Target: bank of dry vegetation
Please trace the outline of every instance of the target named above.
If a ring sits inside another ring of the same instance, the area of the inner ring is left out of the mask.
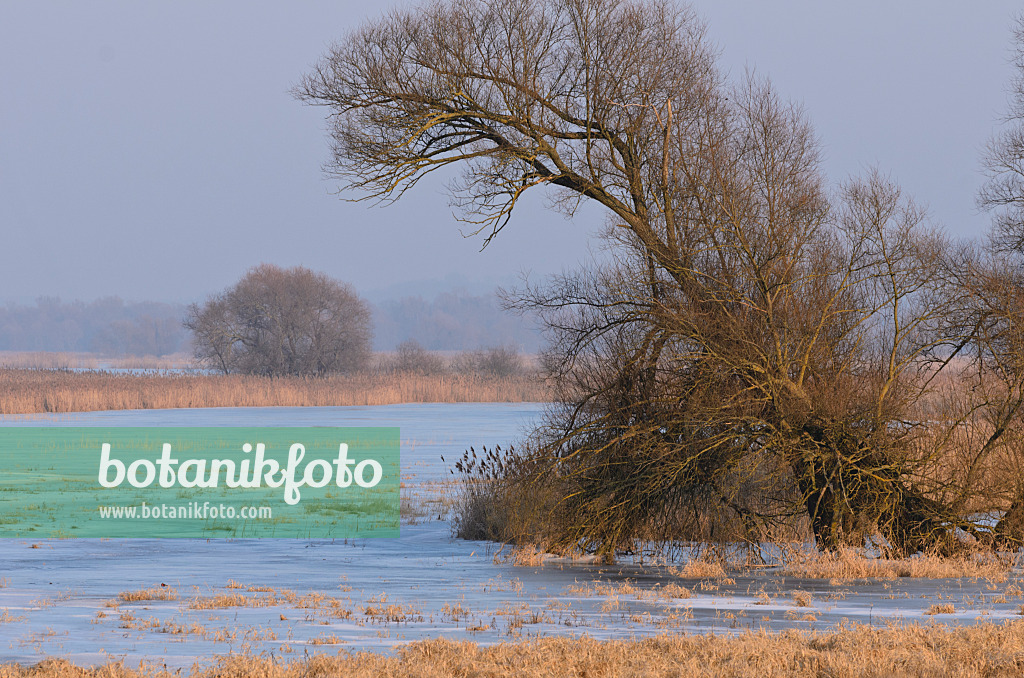
[[[232,407],[381,405],[404,403],[519,402],[543,401],[549,397],[544,381],[532,374],[501,376],[448,373],[375,372],[321,377],[265,377],[241,375],[167,374],[124,374],[105,372],[75,372],[59,370],[0,369],[0,414],[53,413],[137,409]]]
[[[488,646],[442,639],[411,643],[392,657],[371,653],[314,654],[294,661],[268,656],[237,654],[218,659],[212,666],[192,667],[193,678],[260,676],[264,678],[306,678],[356,676],[415,676],[419,677],[486,676],[630,677],[635,676],[752,676],[848,678],[930,676],[990,677],[1019,676],[1024,670],[1024,621],[959,628],[917,625],[886,628],[856,626],[829,633],[788,632],[780,634],[749,632],[731,636],[666,636],[637,641],[598,641],[588,638],[553,638]],[[118,662],[87,669],[58,658],[32,666],[0,665],[0,678],[167,678],[180,675],[154,664],[135,669]]]

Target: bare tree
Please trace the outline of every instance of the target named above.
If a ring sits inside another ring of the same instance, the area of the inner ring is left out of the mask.
[[[201,306],[193,304],[184,325],[193,332],[194,355],[201,363],[219,371],[273,376],[288,375],[320,375],[333,372],[349,372],[362,369],[369,359],[371,334],[369,308],[349,286],[303,267],[284,269],[268,264],[262,264],[248,271],[239,282],[224,292],[214,296]]]
[[[484,375],[501,378],[506,378],[523,374],[526,370],[523,357],[515,346],[508,345],[463,352],[452,359],[449,367],[456,373]]]
[[[446,369],[445,360],[441,355],[427,350],[416,340],[409,339],[399,344],[396,348],[395,355],[388,365],[391,370],[424,375],[434,375],[444,373]]]
[[[996,246],[1003,251],[1012,250],[1024,253],[1024,13],[1018,17],[1013,31],[1014,43],[1011,62],[1016,71],[1010,83],[1008,109],[1004,117],[1004,126],[988,141],[983,158],[983,165],[987,180],[977,195],[978,206],[993,213],[993,239]]]
[[[1024,467],[1024,343],[1024,14],[1019,15],[1014,25],[1011,62],[1015,72],[1010,82],[1008,108],[1001,128],[990,138],[982,158],[986,181],[977,195],[978,206],[993,214],[990,241],[963,254],[956,264],[958,291],[961,298],[955,324],[973,368],[970,386],[972,395],[967,417],[980,437],[968,464],[971,479],[988,475],[998,479],[985,490],[995,501],[1002,516],[994,531],[998,542],[1024,544],[1024,483],[1021,472]]]

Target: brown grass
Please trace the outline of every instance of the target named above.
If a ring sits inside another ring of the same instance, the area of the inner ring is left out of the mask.
[[[165,374],[129,374],[0,368],[0,414],[58,413],[107,410],[225,407],[383,405],[390,404],[427,402],[447,403],[468,402],[536,402],[550,400],[550,394],[544,382],[533,376],[498,378],[470,375],[432,375],[372,373],[318,378],[285,377],[277,378],[235,375]]]
[[[399,623],[424,620],[422,614],[411,605],[389,603],[387,595],[382,593],[378,596],[369,599],[363,613],[372,620],[379,623]]]
[[[157,600],[178,600],[178,593],[173,587],[153,587],[131,591],[125,591],[118,594],[118,600],[122,602],[135,602]]]
[[[195,597],[188,602],[188,609],[199,610],[208,610],[234,608],[251,608],[268,607],[281,604],[281,600],[273,595],[247,596],[240,593]]]
[[[652,599],[665,600],[688,599],[693,595],[691,590],[671,582],[663,586],[656,586],[650,589],[643,589],[635,586],[627,580],[619,583],[596,581],[598,582],[571,585],[564,589],[564,594],[587,597],[605,597],[616,598],[620,596],[634,597],[638,600]]]
[[[316,654],[290,663],[267,655],[236,654],[220,658],[212,667],[195,666],[190,674],[198,678],[261,676],[267,678],[374,676],[438,678],[452,676],[588,676],[592,678],[655,676],[747,676],[863,678],[957,675],[964,678],[1019,676],[1024,668],[1024,621],[1001,624],[983,624],[970,627],[920,626],[876,628],[860,625],[825,634],[790,631],[785,633],[746,632],[733,636],[707,635],[665,636],[637,641],[599,641],[589,638],[552,638],[487,646],[441,639],[411,643],[392,657],[368,652],[335,656]],[[136,670],[118,662],[95,668],[80,668],[63,659],[51,659],[30,667],[12,665],[0,666],[0,678],[171,678],[174,674],[156,664]]]
[[[955,605],[951,603],[946,603],[944,604],[933,604],[923,613],[926,615],[949,614],[955,614]]]
[[[225,586],[228,589],[243,590],[249,592],[261,592],[274,593],[275,589],[274,587],[262,585],[247,585],[230,578]]]
[[[21,616],[12,615],[7,609],[0,609],[0,625],[8,623],[20,622],[25,620],[25,617]]]
[[[728,578],[723,564],[718,560],[713,560],[696,558],[689,561],[684,565],[680,567],[673,567],[669,568],[670,573],[681,578],[706,579],[704,578],[719,579]]]
[[[1010,570],[1016,564],[1016,556],[980,552],[956,557],[944,557],[922,554],[911,558],[897,559],[880,558],[868,556],[855,549],[844,549],[836,552],[824,553],[813,551],[793,551],[788,554],[780,573],[785,575],[804,578],[846,580],[876,578],[880,579],[913,578],[941,579],[952,578],[969,578],[1005,581]]]

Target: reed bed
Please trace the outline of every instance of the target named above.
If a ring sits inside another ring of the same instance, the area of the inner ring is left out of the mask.
[[[1024,669],[1024,621],[1001,624],[982,624],[970,627],[919,625],[878,628],[854,625],[831,633],[787,632],[779,634],[747,632],[732,636],[704,635],[668,635],[637,641],[599,641],[589,638],[552,638],[488,646],[442,639],[411,643],[390,657],[369,652],[309,655],[289,662],[271,655],[233,654],[218,659],[211,665],[193,667],[190,673],[195,678],[233,677],[298,678],[313,676],[362,677],[537,676],[637,677],[642,676],[747,676],[860,678],[958,675],[962,678],[1019,676]],[[50,659],[33,666],[0,665],[0,678],[169,678],[182,675],[155,664],[132,668],[119,661],[92,668],[79,667],[64,659]]]
[[[404,403],[537,402],[551,399],[547,385],[536,376],[493,377],[456,374],[425,375],[408,373],[369,373],[312,378],[292,377],[275,378],[241,375],[165,374],[130,374],[99,371],[77,372],[61,370],[14,369],[0,369],[0,414],[58,413],[109,410],[227,407],[386,405]]]

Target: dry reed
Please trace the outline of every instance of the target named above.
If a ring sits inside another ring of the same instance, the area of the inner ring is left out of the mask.
[[[785,564],[781,569],[781,574],[803,578],[839,580],[867,579],[924,578],[928,579],[971,578],[1004,581],[1017,559],[1013,555],[982,552],[953,557],[920,554],[909,558],[895,559],[881,558],[869,556],[856,549],[842,549],[835,552],[792,551],[787,555]]]
[[[951,603],[945,603],[943,604],[932,604],[924,613],[925,615],[948,614],[955,614],[955,605]]]
[[[168,374],[133,374],[52,370],[0,369],[0,414],[58,413],[109,410],[226,407],[385,405],[403,403],[516,402],[538,402],[550,399],[547,386],[535,376],[496,378],[473,375],[433,375],[370,373],[312,378],[290,377],[278,378],[238,375]]]
[[[728,576],[723,565],[720,561],[700,558],[696,558],[690,560],[681,567],[669,567],[670,573],[681,578],[706,579],[704,578],[719,579],[723,579]]]
[[[24,621],[26,617],[13,615],[6,609],[0,609],[0,625],[7,623],[11,623]]]
[[[121,592],[118,596],[119,601],[124,602],[136,602],[158,600],[170,601],[179,599],[177,592],[174,588],[166,586],[156,586],[148,588]]]
[[[300,678],[304,676],[377,676],[438,678],[452,676],[587,676],[591,677],[672,676],[747,676],[863,678],[955,675],[966,678],[985,676],[1019,676],[1024,668],[1024,621],[963,627],[911,625],[880,628],[854,625],[831,633],[786,632],[782,633],[746,632],[733,636],[710,635],[664,636],[637,641],[599,641],[589,638],[552,638],[487,646],[441,639],[411,643],[390,657],[369,652],[337,655],[316,654],[291,662],[268,655],[234,654],[218,659],[214,665],[193,667],[190,675],[200,678],[261,676],[265,678]],[[0,678],[167,678],[178,675],[156,664],[133,669],[120,662],[92,668],[82,668],[62,659],[49,659],[34,666],[0,665]]]
[[[210,610],[232,608],[254,608],[275,606],[281,604],[282,600],[274,595],[248,596],[238,593],[232,594],[223,594],[208,596],[198,596],[188,601],[188,609],[197,610]]]

